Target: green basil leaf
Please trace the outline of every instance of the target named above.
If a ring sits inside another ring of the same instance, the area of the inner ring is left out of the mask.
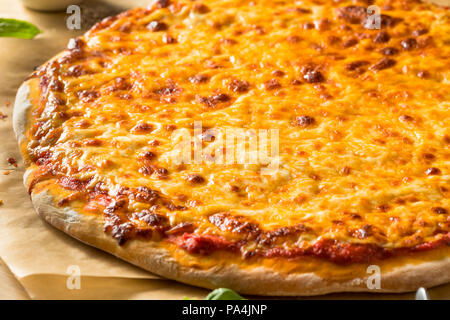
[[[27,39],[31,39],[35,36],[41,32],[37,27],[30,23],[22,20],[12,19],[0,18],[0,37],[11,37]]]
[[[234,291],[229,289],[223,288],[218,288],[220,289],[216,289],[209,294],[208,295],[205,299],[206,300],[247,300]]]

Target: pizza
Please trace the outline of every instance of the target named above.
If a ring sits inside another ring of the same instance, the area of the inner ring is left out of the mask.
[[[204,288],[228,287],[244,294],[269,295],[316,295],[334,292],[403,292],[450,282],[450,9],[421,1],[324,1],[214,0],[192,1],[158,0],[146,8],[136,8],[101,21],[82,36],[70,40],[67,49],[34,71],[19,89],[14,110],[14,126],[26,167],[24,180],[37,213],[51,225],[84,242],[159,275]]]

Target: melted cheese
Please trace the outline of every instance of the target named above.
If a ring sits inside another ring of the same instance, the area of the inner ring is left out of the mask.
[[[202,6],[192,1],[175,1],[167,8],[136,9],[99,24],[83,37],[83,58],[60,59],[55,71],[48,65],[40,72],[63,83],[62,90],[43,90],[41,109],[36,110],[36,122],[44,123],[46,135],[36,139],[36,131],[29,131],[29,154],[48,149],[61,174],[84,180],[90,178],[88,188],[102,181],[112,197],[120,186],[132,188],[146,186],[188,210],[161,209],[159,213],[168,216],[172,225],[187,221],[196,224],[196,233],[218,235],[234,240],[241,238],[239,234],[219,229],[208,221],[207,217],[219,211],[241,216],[267,230],[302,224],[309,228],[286,245],[296,246],[326,238],[355,243],[372,243],[389,248],[410,246],[437,239],[450,230],[450,167],[450,12],[446,9],[413,1],[375,1],[385,15],[402,20],[379,30],[369,30],[339,12],[356,2],[365,9],[364,1],[204,1]],[[174,129],[185,129],[193,136],[193,121],[201,121],[205,128],[279,129],[280,170],[274,175],[261,175],[261,165],[226,164],[174,164],[171,158],[178,141],[171,138]],[[140,155],[148,150],[155,154],[150,164],[168,170],[168,175],[142,174]],[[127,210],[131,213],[149,208],[149,204],[130,199]],[[220,93],[226,94],[230,100],[209,105],[202,98],[210,98]],[[63,121],[57,120],[53,95],[64,100],[56,109],[67,114]],[[205,182],[194,185],[185,179],[191,174],[199,174]],[[248,88],[240,90],[231,85],[235,80],[247,83]],[[149,124],[152,129],[141,131],[135,129],[140,124]],[[303,126],[302,117],[314,118],[312,123]],[[386,48],[392,48],[393,55],[385,55]],[[66,53],[66,57],[74,55],[73,50]]]

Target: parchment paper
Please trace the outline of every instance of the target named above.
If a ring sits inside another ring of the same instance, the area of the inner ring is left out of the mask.
[[[31,297],[37,299],[180,299],[186,296],[192,298],[203,298],[209,291],[164,279],[137,268],[114,257],[77,241],[48,225],[39,218],[32,207],[31,202],[22,182],[22,178],[24,169],[12,128],[12,112],[15,94],[17,89],[28,74],[32,72],[33,68],[43,63],[55,54],[63,50],[70,38],[82,34],[84,30],[74,31],[66,29],[66,13],[39,13],[24,9],[18,0],[1,0],[0,5],[0,16],[27,20],[39,26],[43,33],[33,40],[0,38],[0,112],[9,116],[0,122],[0,200],[4,201],[0,208],[0,256]],[[318,298],[359,299],[413,298],[413,294],[393,295],[353,294],[341,295],[337,294]],[[69,266],[78,266],[81,272],[81,289],[69,290],[67,286]],[[101,18],[102,10],[88,10],[94,6],[98,6],[98,2],[85,0],[84,5],[86,15],[83,27],[87,27],[96,19]],[[141,5],[146,5],[149,1],[110,0],[105,2],[125,9]],[[432,298],[450,298],[450,285],[431,290]],[[11,157],[17,159],[18,168],[11,166],[6,160]],[[104,7],[105,12],[118,8]],[[0,283],[0,291],[8,289]],[[9,175],[2,174],[6,171],[10,171]]]

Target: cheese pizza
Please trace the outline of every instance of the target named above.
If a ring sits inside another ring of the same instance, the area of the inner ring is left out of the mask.
[[[38,214],[53,226],[86,243],[164,277],[207,288],[227,287],[245,294],[270,295],[312,295],[348,291],[401,292],[450,282],[450,9],[416,0],[349,1],[307,0],[302,1],[244,0],[159,0],[147,8],[136,8],[99,22],[83,36],[70,40],[67,49],[34,71],[18,90],[14,113],[14,126],[26,166],[25,183]],[[270,157],[255,156],[263,151]]]

